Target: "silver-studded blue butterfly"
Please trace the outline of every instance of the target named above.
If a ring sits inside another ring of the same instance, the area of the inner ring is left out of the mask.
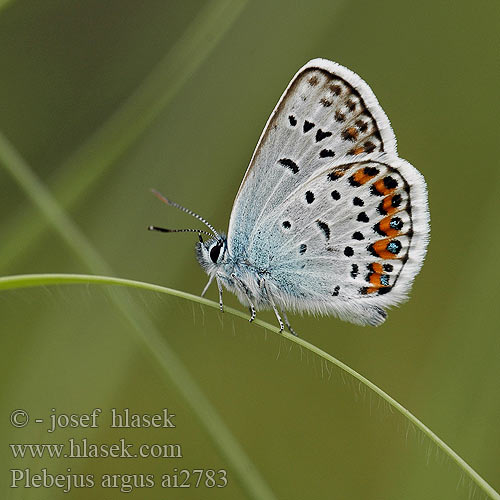
[[[369,86],[357,75],[345,67],[324,59],[314,59],[302,67],[289,84],[267,122],[235,199],[226,236],[218,232],[203,218],[155,192],[161,200],[196,217],[208,226],[210,232],[195,229],[177,230],[149,227],[164,232],[191,231],[198,233],[200,241],[196,246],[197,260],[210,277],[202,296],[214,279],[218,285],[221,311],[223,287],[235,293],[241,302],[250,308],[250,322],[255,318],[256,310],[272,308],[283,331],[282,315],[289,330],[294,334],[286,315],[286,310],[331,314],[357,324],[378,326],[387,318],[386,309],[406,299],[411,286],[423,263],[429,238],[429,215],[425,179],[413,166],[398,156],[395,137],[389,121]],[[203,243],[201,233],[209,234],[211,238]]]

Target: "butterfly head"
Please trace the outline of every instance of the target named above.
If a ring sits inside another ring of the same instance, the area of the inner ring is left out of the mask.
[[[200,234],[200,240],[196,245],[196,253],[197,259],[203,269],[209,274],[213,272],[226,260],[227,254],[227,237],[223,234],[218,237],[211,238],[207,241],[203,241]]]
[[[217,232],[212,225],[202,217],[194,212],[170,200],[157,191],[152,189],[153,194],[167,205],[172,206],[194,217],[205,224],[210,231],[189,228],[183,229],[169,229],[156,226],[149,226],[148,229],[167,233],[182,232],[193,232],[198,233],[199,241],[196,245],[196,255],[199,262],[203,269],[209,274],[213,274],[220,265],[225,261],[227,254],[227,240],[226,236]],[[210,239],[203,241],[202,234],[210,236]]]

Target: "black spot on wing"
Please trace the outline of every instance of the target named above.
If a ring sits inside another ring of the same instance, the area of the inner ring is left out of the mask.
[[[358,128],[359,131],[363,133],[367,131],[368,127],[367,123],[362,121],[363,120],[357,120],[355,123]]]
[[[316,142],[320,142],[322,140],[332,135],[332,132],[327,131],[323,131],[320,129],[318,129],[316,133]]]
[[[331,84],[329,88],[332,93],[337,96],[340,96],[342,92],[342,87],[341,89],[340,85],[335,84]]]
[[[370,153],[374,151],[376,147],[371,141],[368,141],[363,144],[365,153]]]
[[[314,75],[310,77],[308,81],[309,84],[314,87],[315,86],[317,86],[319,82],[319,80],[317,76]]]
[[[380,257],[378,253],[374,248],[373,244],[370,244],[367,248],[367,249],[372,255],[376,257]]]
[[[391,176],[386,176],[385,178],[384,176],[383,182],[386,189],[393,189],[397,187],[398,183],[396,179],[395,179]]]
[[[330,157],[334,157],[335,156],[335,152],[332,150],[328,149],[324,149],[320,151],[319,156],[322,158]]]
[[[359,272],[359,266],[356,264],[352,264],[351,275],[351,277],[355,279],[358,276]]]
[[[333,171],[327,175],[327,179],[330,181],[335,181],[339,179],[344,175],[343,172]]]
[[[345,121],[345,115],[339,111],[336,111],[335,116],[335,120],[340,123]]]
[[[400,194],[395,194],[392,198],[391,205],[396,208],[400,206],[402,201],[402,198]]]
[[[317,220],[316,222],[318,226],[323,232],[327,240],[329,240],[330,236],[330,229],[327,223],[323,222],[324,221]]]
[[[304,133],[306,133],[310,130],[315,126],[315,124],[306,120],[304,122],[303,129]]]
[[[313,202],[315,199],[314,193],[311,191],[307,191],[305,195],[307,203],[309,204],[313,203]]]
[[[305,244],[301,244],[299,248],[299,252],[302,256],[306,251],[307,249],[307,245]]]
[[[296,126],[297,122],[296,118],[292,115],[288,115],[290,116],[288,118],[291,126]]]
[[[363,172],[366,175],[370,177],[374,177],[374,176],[378,175],[379,171],[380,170],[376,167],[370,166],[366,167],[364,167]]]
[[[299,168],[296,163],[292,160],[287,158],[285,158],[278,160],[279,164],[288,168],[295,174],[299,172]]]
[[[384,207],[384,201],[382,200],[377,207],[377,211],[379,214],[384,216],[387,215],[387,212],[385,208]]]
[[[349,99],[346,104],[346,105],[351,113],[352,112],[356,109],[357,102],[356,104],[353,100]]]
[[[357,221],[362,222],[369,222],[369,218],[365,212],[360,212],[357,217]]]

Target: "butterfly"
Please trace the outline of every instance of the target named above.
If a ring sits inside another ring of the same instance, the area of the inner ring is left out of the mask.
[[[387,317],[386,309],[404,301],[423,263],[429,239],[429,216],[426,184],[422,175],[410,164],[398,156],[395,136],[388,119],[370,88],[357,74],[338,64],[324,59],[313,59],[303,66],[293,78],[267,121],[235,199],[230,218],[227,236],[218,232],[204,218],[155,192],[162,201],[195,217],[206,225],[210,231],[194,229],[167,229],[151,225],[149,229],[167,232],[191,231],[199,234],[196,250],[197,260],[210,277],[202,297],[214,279],[218,288],[221,311],[223,287],[235,294],[249,308],[251,322],[259,309],[273,309],[282,332],[285,325],[295,335],[286,314],[287,310],[333,315],[356,324],[379,326]],[[201,234],[207,234],[211,237],[204,242]]]

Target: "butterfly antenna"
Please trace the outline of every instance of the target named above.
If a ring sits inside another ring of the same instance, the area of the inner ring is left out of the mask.
[[[151,225],[149,227],[148,225],[148,230],[168,233],[183,232],[194,232],[198,233],[201,242],[203,241],[201,237],[201,234],[205,234],[209,236],[213,236],[212,234],[208,232],[203,230],[186,228],[187,229],[170,229]]]
[[[211,224],[202,217],[194,212],[168,199],[160,193],[154,189],[150,189],[155,196],[166,204],[174,207],[194,217],[205,224],[212,232],[215,237],[219,240],[221,239],[219,234]],[[193,231],[202,232],[208,234],[207,232],[195,230],[166,230],[165,232],[177,232],[188,231],[195,232]],[[149,227],[154,227],[153,225]]]

